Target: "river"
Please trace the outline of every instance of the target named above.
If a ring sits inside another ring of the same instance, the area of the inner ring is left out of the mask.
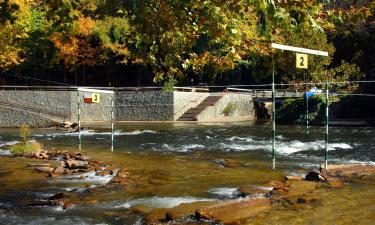
[[[92,158],[113,162],[117,166],[127,168],[131,177],[139,181],[136,187],[128,191],[100,189],[95,195],[90,205],[78,206],[65,210],[60,207],[26,207],[27,203],[36,199],[46,198],[58,192],[72,190],[85,194],[85,189],[105,184],[112,177],[108,176],[100,177],[88,173],[85,179],[77,177],[60,177],[48,178],[27,168],[23,160],[8,157],[8,151],[1,151],[0,176],[0,224],[143,224],[143,218],[128,209],[134,205],[142,204],[154,207],[172,207],[182,203],[206,200],[229,199],[233,197],[237,187],[248,184],[261,185],[273,179],[281,179],[286,174],[302,175],[306,169],[316,168],[324,160],[324,127],[311,127],[308,133],[304,127],[294,126],[277,126],[277,170],[271,170],[271,128],[269,124],[253,124],[249,122],[236,124],[188,124],[154,123],[144,124],[116,124],[114,152],[111,152],[110,131],[104,126],[86,129],[82,133],[83,151]],[[322,199],[318,205],[296,210],[283,207],[277,207],[268,212],[260,214],[243,224],[371,224],[375,219],[375,186],[371,184],[353,184],[339,190],[329,190],[322,193]],[[375,128],[330,128],[329,163],[358,163],[375,164]],[[39,141],[49,150],[59,150],[78,151],[78,134],[69,134],[50,129],[32,129],[31,139]],[[19,139],[17,129],[0,129],[0,149],[2,144],[13,143]]]

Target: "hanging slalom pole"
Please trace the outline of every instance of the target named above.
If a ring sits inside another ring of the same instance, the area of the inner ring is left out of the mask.
[[[305,69],[309,68],[308,67],[308,55],[316,55],[326,57],[330,56],[329,55],[328,51],[323,51],[312,49],[303,48],[274,43],[271,43],[271,48],[280,50],[296,52],[296,68]],[[272,96],[273,100],[272,115],[273,128],[272,135],[273,136],[272,141],[273,167],[274,170],[275,168],[275,133],[276,135],[275,128],[275,104],[274,69],[274,57],[273,60],[273,67],[272,80],[273,78],[272,87]],[[326,112],[326,149],[325,160],[326,166],[327,168],[328,144],[328,81],[326,81],[327,90],[327,94],[326,105],[327,105]]]
[[[275,74],[274,61],[274,57],[272,60],[273,71],[272,72],[272,163],[272,168],[275,169],[276,167],[276,154],[275,150],[276,142],[275,137],[276,139],[276,129],[275,114],[276,116],[275,107]]]
[[[328,165],[328,154],[329,136],[329,96],[328,83],[328,79],[326,79],[326,111],[325,120],[326,124],[325,141],[325,169],[327,169]]]
[[[114,94],[113,92],[111,99],[111,150],[113,153],[114,149]]]
[[[309,132],[309,97],[307,93],[306,92],[305,98],[306,96],[306,131],[308,135]]]
[[[77,115],[78,123],[78,128],[79,144],[79,149],[80,153],[82,151],[82,147],[81,132],[81,123],[80,118],[81,114],[80,101],[80,93],[78,88],[77,90],[77,107],[78,111]]]

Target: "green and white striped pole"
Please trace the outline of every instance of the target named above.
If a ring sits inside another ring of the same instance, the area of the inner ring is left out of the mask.
[[[113,92],[111,99],[111,110],[112,108],[111,113],[111,150],[113,153],[114,149],[114,94]]]
[[[306,96],[306,131],[308,135],[309,133],[309,98],[307,94],[307,92],[305,96]]]
[[[78,111],[77,115],[78,123],[78,128],[79,144],[79,151],[83,150],[82,149],[81,131],[81,125],[80,116],[81,112],[80,105],[80,93],[78,89],[77,90],[77,107]]]
[[[326,112],[325,119],[326,124],[325,141],[325,169],[327,169],[328,165],[328,154],[329,136],[329,96],[328,83],[328,79],[326,79]]]
[[[275,139],[276,135],[276,129],[275,114],[276,116],[275,107],[275,74],[274,61],[274,57],[272,63],[273,68],[272,75],[272,128],[272,161],[273,163],[272,168],[275,169],[276,167],[276,154],[275,149],[276,143]]]

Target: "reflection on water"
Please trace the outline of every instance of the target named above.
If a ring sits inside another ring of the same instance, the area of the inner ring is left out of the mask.
[[[270,168],[271,157],[270,140],[271,130],[268,124],[224,124],[202,125],[161,123],[163,124],[125,124],[116,126],[115,139],[115,152],[110,151],[111,142],[109,129],[105,127],[88,129],[82,132],[83,150],[93,158],[113,162],[116,166],[127,168],[132,179],[137,180],[137,186],[127,191],[99,189],[112,177],[99,177],[89,174],[83,179],[73,177],[57,178],[47,178],[25,167],[25,161],[1,155],[0,174],[1,183],[0,190],[0,224],[134,224],[141,221],[139,217],[131,213],[127,208],[137,204],[144,204],[155,207],[172,207],[181,203],[233,198],[237,192],[237,187],[247,184],[261,185],[273,179],[281,179],[285,173],[301,173],[301,169],[320,165],[324,155],[324,128],[312,127],[308,135],[304,127],[278,126],[277,143],[277,163],[279,170],[273,172]],[[325,191],[320,205],[309,209],[299,209],[275,208],[270,212],[258,215],[254,220],[245,222],[251,224],[344,224],[351,218],[356,218],[357,224],[368,224],[369,219],[374,219],[375,188],[368,184],[359,186],[352,185],[340,190]],[[337,163],[354,162],[371,163],[375,162],[374,128],[331,128],[329,162]],[[95,195],[95,204],[64,210],[58,207],[26,208],[20,207],[33,200],[44,198],[60,191],[74,190],[85,195],[85,189],[98,186],[99,190]],[[46,149],[77,151],[78,135],[62,133],[55,130],[37,129],[32,131],[31,138],[42,142]],[[18,140],[17,129],[0,129],[0,149],[4,145]],[[0,151],[4,155],[10,152]],[[339,213],[333,209],[340,208]]]

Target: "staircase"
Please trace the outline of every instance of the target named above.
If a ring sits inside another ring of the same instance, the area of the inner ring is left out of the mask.
[[[207,107],[212,106],[222,98],[222,96],[208,96],[197,106],[186,111],[181,117],[176,120],[179,121],[197,121],[197,117],[201,112],[207,108]]]

